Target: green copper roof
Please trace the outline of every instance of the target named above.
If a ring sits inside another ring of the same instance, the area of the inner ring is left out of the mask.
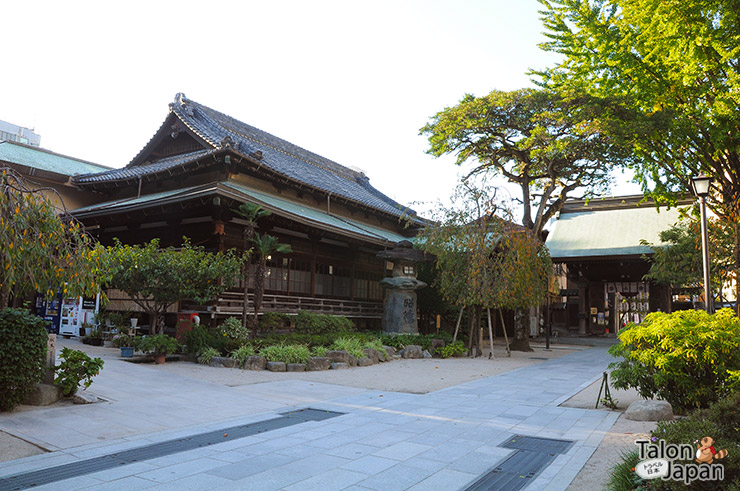
[[[283,198],[257,191],[237,183],[229,181],[222,184],[241,193],[250,197],[279,215],[288,216],[293,215],[322,225],[371,238],[397,242],[409,239],[393,231],[370,225],[348,218],[330,214],[323,210],[287,200]]]
[[[561,213],[560,218],[555,220],[553,228],[547,239],[546,243],[553,260],[576,258],[630,255],[639,255],[653,252],[650,248],[639,244],[643,239],[653,244],[660,244],[659,233],[668,229],[677,222],[679,213],[677,208],[660,208],[659,212],[654,204],[644,203],[640,206],[617,209],[606,209]]]
[[[39,170],[68,176],[109,170],[109,168],[104,166],[58,154],[42,149],[18,144],[11,142],[0,142],[0,162],[7,162],[13,164],[20,165]]]
[[[114,213],[143,208],[192,199],[198,197],[222,194],[240,200],[255,202],[277,215],[309,224],[320,229],[332,230],[338,233],[357,236],[377,243],[396,242],[409,239],[394,231],[385,229],[348,218],[330,214],[323,210],[298,203],[277,196],[254,190],[238,183],[230,181],[209,184],[168,191],[96,204],[71,211],[76,216],[82,218],[86,216],[96,216],[107,213]]]

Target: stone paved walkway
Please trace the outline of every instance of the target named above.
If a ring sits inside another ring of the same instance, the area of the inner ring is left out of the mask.
[[[42,490],[70,489],[239,490],[405,490],[448,490],[465,488],[513,452],[498,445],[516,434],[576,441],[568,452],[557,457],[526,489],[565,490],[616,420],[618,413],[557,406],[602,375],[611,358],[604,348],[592,348],[535,365],[423,395],[377,391],[301,381],[287,381],[229,387],[194,381],[146,365],[106,362],[105,376],[95,380],[95,392],[111,402],[0,414],[0,429],[56,451],[0,464],[0,478],[204,432],[273,418],[289,409],[309,407],[345,413],[329,420],[309,422],[189,451],[182,452],[34,488]]]

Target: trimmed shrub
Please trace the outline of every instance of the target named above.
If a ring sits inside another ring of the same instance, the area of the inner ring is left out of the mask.
[[[612,385],[619,390],[634,386],[643,398],[657,397],[670,402],[674,409],[680,411],[707,406],[740,387],[740,321],[731,309],[723,309],[711,316],[703,311],[687,310],[669,314],[657,312],[648,315],[641,325],[629,324],[619,335],[620,343],[611,347],[608,352],[616,357],[623,357],[622,361],[612,363]]]
[[[42,319],[29,313],[24,310],[7,308],[0,311],[0,395],[0,410],[5,411],[11,410],[25,399],[43,378],[45,370],[45,358],[47,347],[48,335]]]
[[[311,356],[311,353],[308,347],[304,345],[272,345],[261,349],[258,353],[268,361],[292,363],[306,363]]]
[[[62,363],[56,366],[57,376],[54,381],[63,388],[63,394],[68,397],[74,395],[82,382],[86,390],[92,383],[92,378],[98,375],[105,362],[100,358],[91,358],[84,352],[64,347],[61,351],[60,356]]]
[[[345,317],[341,316],[334,316],[322,314],[316,314],[304,311],[299,311],[295,320],[296,324],[295,333],[316,335],[327,334],[338,334],[353,332],[353,325],[351,321]]]
[[[259,317],[259,328],[261,333],[272,333],[277,330],[287,328],[290,324],[290,316],[286,314],[271,312],[266,312]]]

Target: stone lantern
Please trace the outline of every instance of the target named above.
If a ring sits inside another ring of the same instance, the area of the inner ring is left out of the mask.
[[[422,251],[414,249],[409,241],[401,241],[392,249],[379,252],[376,257],[393,262],[392,277],[380,280],[380,286],[389,291],[385,301],[382,322],[382,329],[384,334],[418,334],[417,309],[417,297],[416,290],[426,287],[426,283],[417,279],[417,263],[429,261],[428,255]]]

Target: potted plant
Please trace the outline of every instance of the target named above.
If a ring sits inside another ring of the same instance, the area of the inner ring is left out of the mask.
[[[120,348],[121,352],[121,357],[132,357],[137,343],[137,337],[123,333],[119,333],[113,337],[111,341],[114,346]]]
[[[149,335],[142,337],[138,343],[137,348],[144,353],[153,355],[156,364],[164,364],[167,354],[175,353],[180,350],[180,346],[176,339],[170,336],[163,334],[158,334],[156,335]]]
[[[82,339],[83,344],[86,344],[96,346],[104,346],[104,341],[102,333],[98,328],[94,328],[89,335],[84,336]]]
[[[84,321],[81,325],[81,330],[83,330],[84,334],[84,336],[91,336],[95,327],[93,324],[85,322]]]

